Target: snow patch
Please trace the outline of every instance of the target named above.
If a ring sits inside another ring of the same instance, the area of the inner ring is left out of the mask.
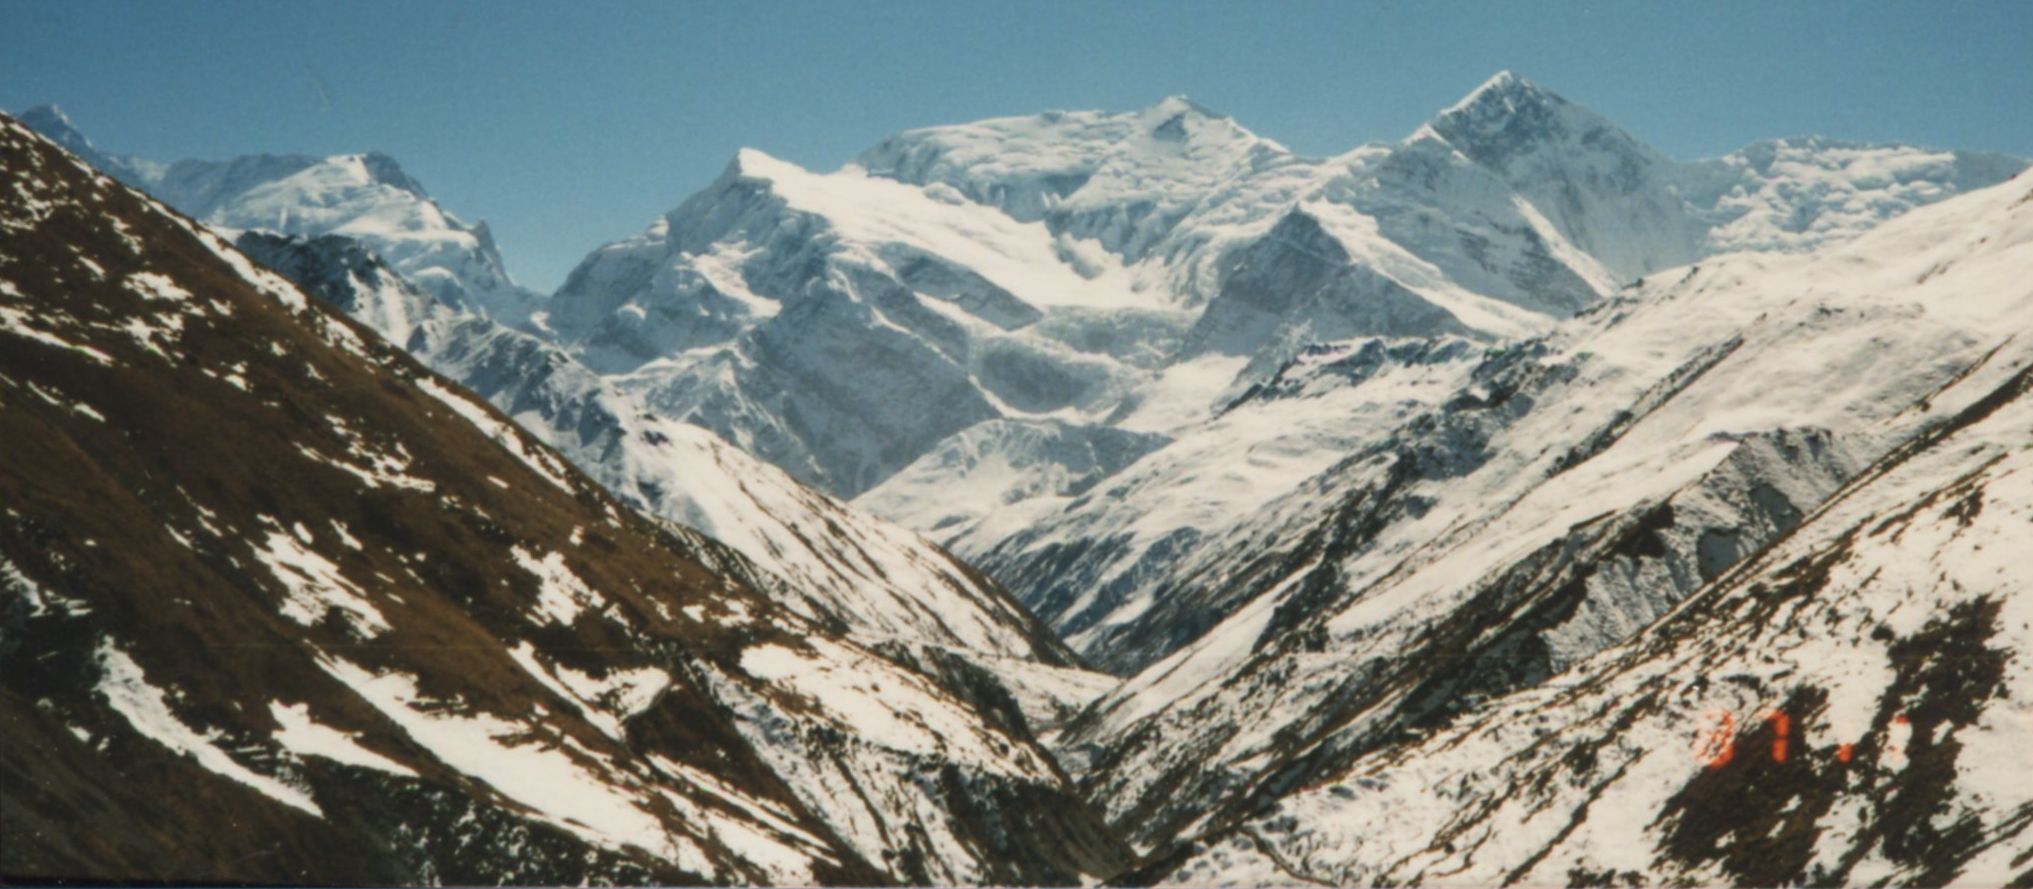
[[[539,586],[536,610],[556,623],[570,626],[586,608],[601,609],[607,606],[607,601],[567,567],[562,553],[553,552],[540,557],[518,544],[511,553],[518,565],[538,579]]]
[[[396,762],[362,747],[348,734],[316,722],[309,716],[309,704],[286,705],[280,702],[270,702],[270,713],[283,728],[273,734],[277,743],[299,756],[316,756],[344,764],[367,768],[406,777],[417,777],[416,772]]]
[[[288,534],[270,531],[263,546],[257,549],[256,556],[286,588],[288,593],[280,609],[284,615],[305,626],[315,626],[332,608],[340,611],[355,634],[371,639],[389,630],[390,624],[359,588],[344,577],[337,565],[319,555]]]
[[[148,683],[138,664],[109,640],[102,641],[96,655],[103,674],[96,688],[115,712],[124,717],[137,732],[178,754],[190,756],[208,770],[242,784],[278,802],[322,819],[323,813],[306,791],[278,779],[258,773],[240,764],[216,745],[217,732],[198,732],[179,720],[169,705],[163,690]]]

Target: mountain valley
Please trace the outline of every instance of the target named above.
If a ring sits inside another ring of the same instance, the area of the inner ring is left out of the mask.
[[[552,295],[515,284],[486,225],[459,219],[383,153],[160,162],[102,150],[51,106],[0,119],[0,667],[6,730],[4,875],[181,882],[1292,885],[2027,884],[2033,879],[2033,782],[2017,764],[2033,737],[2024,467],[2033,454],[2033,191],[2018,157],[1809,137],[1761,141],[1719,158],[1678,162],[1548,88],[1503,71],[1402,139],[1309,158],[1181,96],[1132,112],[1064,111],[902,131],[824,174],[751,150],[637,234],[594,249]]]

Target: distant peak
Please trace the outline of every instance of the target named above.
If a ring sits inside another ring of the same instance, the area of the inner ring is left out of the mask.
[[[1151,107],[1168,112],[1189,111],[1211,117],[1219,117],[1224,116],[1195,101],[1185,94],[1173,94],[1162,99]]]
[[[1546,151],[1577,164],[1582,156],[1618,156],[1617,162],[1650,165],[1666,164],[1671,162],[1600,115],[1506,69],[1493,76],[1412,134],[1406,144],[1435,140],[1491,169],[1503,169],[1516,156]]]
[[[66,127],[71,127],[71,121],[58,105],[52,103],[34,106],[19,113],[17,118],[25,122],[44,121],[60,124]]]
[[[24,110],[17,115],[17,120],[55,142],[73,150],[81,146],[90,147],[91,141],[79,131],[60,107],[54,104],[44,104]]]
[[[1503,69],[1442,112],[1443,116],[1467,111],[1473,108],[1501,103],[1507,108],[1515,108],[1520,102],[1558,102],[1563,101],[1554,93],[1520,76],[1508,69]]]
[[[1416,142],[1435,137],[1481,162],[1516,151],[1528,145],[1602,129],[1615,130],[1614,126],[1598,115],[1506,69],[1493,76],[1413,133],[1407,142]]]
[[[1194,101],[1184,94],[1175,94],[1164,98],[1139,112],[1139,116],[1158,124],[1186,115],[1212,119],[1223,119],[1227,116],[1216,112]]]
[[[1134,113],[1138,126],[1153,138],[1161,142],[1182,143],[1206,139],[1225,140],[1240,138],[1258,139],[1228,116],[1198,103],[1184,95],[1173,95]]]

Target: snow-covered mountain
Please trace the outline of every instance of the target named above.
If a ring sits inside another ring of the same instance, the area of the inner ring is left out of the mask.
[[[1439,115],[1412,137],[1411,144],[1433,139],[1497,177],[1540,218],[1532,222],[1552,228],[1558,239],[1590,258],[1619,282],[1690,261],[1699,254],[1701,225],[1677,192],[1681,170],[1673,162],[1594,113],[1505,70]]]
[[[1494,78],[1400,143],[1365,146],[1335,158],[1302,158],[1224,117],[1177,96],[1133,113],[1059,112],[902,132],[835,173],[816,174],[750,149],[738,153],[721,178],[635,237],[595,250],[548,301],[511,310],[481,299],[487,314],[544,338],[660,416],[703,427],[804,482],[839,496],[856,497],[905,474],[867,504],[980,556],[998,541],[977,524],[1023,500],[1027,516],[1094,483],[1097,452],[1119,453],[1117,432],[1172,438],[1191,431],[1310,344],[1366,336],[1460,336],[1486,341],[1535,334],[1645,272],[1738,246],[1799,249],[2011,173],[2024,163],[1996,156],[1795,141],[1782,163],[1767,144],[1718,161],[1676,165],[1594,114],[1509,73]],[[411,197],[391,204],[415,212],[422,192],[387,164],[362,155],[293,172],[290,159],[250,158],[214,165],[128,165],[208,222],[292,233],[358,235],[408,278],[444,271],[315,211],[364,181]],[[970,459],[991,439],[1005,456]],[[942,490],[935,505],[906,492]],[[1050,436],[998,432],[1051,427]]]
[[[961,432],[858,502],[927,531],[1000,578],[1098,664],[1133,671],[1216,625],[1238,601],[1205,580],[1217,562],[1209,550],[1269,555],[1290,546],[1290,534],[1268,531],[1254,510],[1304,488],[1315,475],[1397,431],[1397,424],[1451,397],[1483,347],[1538,332],[1659,269],[1734,250],[1799,251],[1841,242],[1920,205],[2001,181],[2027,166],[2026,161],[1994,155],[1808,140],[1761,143],[1721,159],[1676,165],[1595,114],[1508,72],[1491,79],[1398,144],[1365,147],[1331,160],[1272,159],[1263,145],[1135,261],[1122,256],[1138,288],[1169,293],[1196,316],[1148,382],[1132,389],[1102,424],[1177,439],[1102,481],[1044,469],[1023,485],[1009,481],[1010,467],[1043,464],[1036,458],[954,459],[977,447]],[[862,159],[867,168],[933,187],[949,186],[1052,225],[1071,225],[1022,195],[1065,193],[1052,204],[1074,202],[1102,165],[1090,126],[1054,126],[1059,115],[903,133]],[[1269,570],[1266,558],[1222,569],[1247,574]],[[1079,478],[1078,487],[1040,484],[1054,475]],[[1009,503],[1009,490],[1037,490],[1032,498]]]
[[[1992,153],[1930,150],[1905,145],[1857,143],[1813,137],[1761,141],[1727,156],[1687,165],[1679,182],[1683,193],[1708,224],[1704,252],[1719,253],[1743,250],[1801,250],[1854,237],[1889,218],[1941,199],[2002,181],[2027,168],[2026,160]]]
[[[1843,675],[1851,662],[1832,636],[1790,654],[1781,648],[1785,626],[1713,604],[1719,600],[1772,603],[1777,580],[1798,583],[1827,564],[1773,558],[1877,477],[1924,454],[1957,467],[1972,454],[1949,433],[2018,394],[2033,354],[2017,335],[2033,317],[2033,206],[2026,183],[2013,181],[1913,213],[1846,244],[1803,255],[1739,254],[1659,276],[1538,339],[1486,356],[1454,397],[1397,427],[1249,520],[1259,535],[1202,571],[1230,605],[1225,619],[1098,702],[1069,731],[1068,742],[1100,751],[1088,791],[1142,845],[1160,847],[1273,820],[1279,801],[1360,767],[1460,739],[1445,728],[1516,710],[1484,703],[1521,693],[1537,707],[1601,690],[1590,671],[1657,653],[1642,640],[1603,658],[1598,653],[1711,608],[1758,642],[1733,654],[1762,663],[1760,677]],[[1399,851],[1416,871],[1335,872],[1332,881],[1432,880],[1450,873],[1436,862],[1470,853],[1471,822],[1490,815],[1439,777],[1406,773],[1445,820],[1468,819]],[[2022,585],[2009,573],[1969,585],[1912,571],[1952,556],[1911,557],[1898,576],[1852,578],[1889,608],[1909,596],[1976,597]],[[1628,753],[1682,758],[1687,745],[1621,736],[1627,725],[1600,706],[1580,703],[1547,713],[1548,723],[1574,722]],[[1474,858],[1478,867],[1536,867],[1531,837],[1555,837],[1550,815],[1546,830],[1491,827],[1506,843]],[[1651,674],[1726,697],[1738,687],[1734,672],[1661,667]],[[1662,687],[1621,685],[1619,704],[1654,712]],[[1394,798],[1345,787],[1382,819],[1399,817]],[[1402,860],[1348,846],[1351,868]],[[1657,844],[1618,833],[1617,855],[1645,853]],[[1656,810],[1608,819],[1617,829],[1639,831]],[[1511,752],[1527,761],[1556,748],[1515,741]],[[1537,722],[1510,725],[1534,737],[1558,737]],[[1659,804],[1683,785],[1646,784]],[[1897,624],[1908,635],[1928,619],[1917,613]],[[1614,785],[1616,768],[1581,767]],[[1734,717],[1752,732],[1748,698]],[[1804,709],[1793,716],[1811,728],[1820,714]],[[1693,717],[1675,705],[1661,720]],[[1953,473],[1926,484],[1953,487]]]
[[[20,111],[17,120],[78,157],[96,169],[122,182],[139,187],[147,181],[161,177],[167,165],[133,156],[102,151],[85,135],[56,104],[38,106]]]
[[[1557,471],[1462,534],[1441,530],[1446,556],[1405,553],[1373,583],[1352,585],[1246,652],[1236,626],[1226,668],[1210,671],[1189,654],[1110,710],[1152,712],[1147,740],[1111,774],[1148,801],[1180,792],[1155,774],[1188,762],[1238,775],[1255,798],[1239,820],[1177,812],[1172,823],[1215,827],[1147,874],[1182,884],[1428,884],[1681,882],[1759,885],[2020,884],[2033,851],[2033,789],[2022,760],[2033,733],[2026,536],[2033,415],[2033,350],[2020,334],[2033,320],[2033,188],[2023,178],[1913,213],[1838,249],[1803,258],[1731,257],[1647,286],[1547,341],[1576,372],[1561,388],[1672,384],[1569,459],[1516,461]],[[1765,443],[1745,506],[1783,494],[1792,505],[1776,539],[1685,510],[1686,494]],[[1639,601],[1615,590],[1699,588],[1634,634],[1615,626]],[[1786,487],[1820,467],[1840,475],[1828,496],[1804,501]],[[1519,692],[1484,704],[1477,698],[1513,687],[1520,655],[1545,665]],[[1236,728],[1210,743],[1173,741],[1225,723]],[[1563,411],[1559,393],[1547,391],[1535,413]],[[1394,640],[1424,667],[1382,653]],[[1161,692],[1165,672],[1199,678]],[[1339,564],[1344,574],[1366,574],[1360,554]]]
[[[821,610],[831,591],[804,589],[706,536],[632,511],[504,415],[253,262],[214,232],[99,174],[10,119],[0,118],[0,340],[0,420],[8,456],[0,465],[0,655],[6,874],[270,882],[1073,882],[1119,871],[1128,853],[1082,802],[1032,732],[1020,698],[979,665],[926,648],[870,643],[845,618]],[[323,267],[300,255],[294,273],[400,284],[357,245]],[[354,310],[428,298],[414,291],[357,297]],[[955,633],[964,608],[939,601]]]
[[[702,425],[809,483],[850,496],[889,476],[946,437],[979,422],[1001,418],[1087,422],[1116,405],[1158,348],[1138,340],[1174,336],[1184,319],[1129,289],[1118,270],[1077,270],[1063,261],[1042,224],[1021,222],[960,197],[848,172],[817,176],[754,151],[743,151],[718,181],[636,238],[600,249],[574,272],[540,320],[589,365],[667,416]],[[1079,339],[1090,330],[1115,339],[1096,346]]]
[[[1155,251],[1208,194],[1219,190],[1230,181],[1280,167],[1293,159],[1288,150],[1179,95],[1132,113],[1058,112],[903,132],[862,153],[855,165],[871,174],[923,186],[941,184],[957,190],[970,201],[999,209],[1019,221],[1042,221],[1074,252],[1084,242],[1134,263]]]

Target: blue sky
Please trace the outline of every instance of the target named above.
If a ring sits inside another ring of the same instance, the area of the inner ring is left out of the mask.
[[[492,223],[513,274],[547,291],[593,246],[629,235],[709,181],[744,144],[813,168],[831,169],[898,129],[1055,108],[1136,108],[1180,92],[1304,153],[1333,154],[1367,141],[1396,139],[1499,69],[1509,68],[1602,113],[1673,157],[1717,155],[1757,138],[1810,133],[2033,154],[2033,2],[1664,3],[960,2],[631,3],[139,2],[0,0],[0,108],[56,102],[103,148],[164,160],[266,151],[328,154],[379,148],[395,156],[452,212]]]

